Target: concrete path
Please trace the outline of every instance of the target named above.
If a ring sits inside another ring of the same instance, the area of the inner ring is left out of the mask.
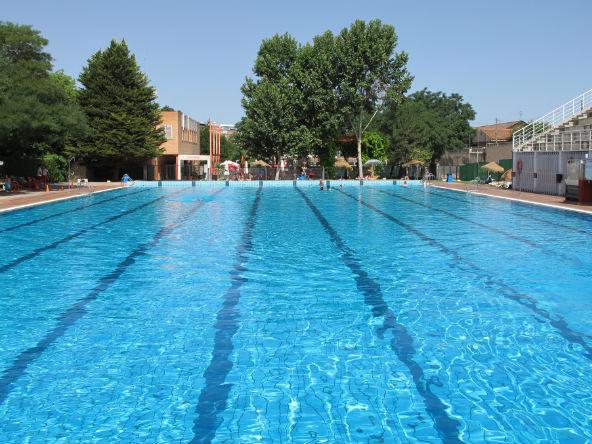
[[[524,192],[513,190],[502,189],[485,184],[433,182],[430,184],[435,187],[443,188],[472,193],[510,200],[521,201],[546,206],[568,210],[592,214],[592,204],[579,204],[575,202],[566,202],[564,197]]]

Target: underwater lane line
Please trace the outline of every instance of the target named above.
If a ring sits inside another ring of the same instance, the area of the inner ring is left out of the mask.
[[[48,250],[54,249],[61,245],[85,234],[88,232],[105,224],[110,223],[153,204],[166,198],[180,193],[187,189],[182,189],[166,196],[162,196],[144,203],[138,206],[110,217],[103,221],[82,229],[67,236],[42,247],[38,247],[31,252],[18,258],[13,260],[6,264],[0,267],[0,273],[3,273],[28,260],[32,259]]]
[[[587,343],[584,338],[591,338],[570,328],[565,320],[560,316],[553,316],[546,310],[540,307],[537,299],[529,295],[519,293],[509,285],[491,275],[488,271],[460,255],[457,251],[452,250],[433,238],[428,236],[419,230],[408,224],[389,214],[375,206],[364,201],[361,196],[357,198],[341,190],[338,190],[344,195],[354,200],[421,239],[454,259],[453,265],[457,268],[459,263],[467,265],[471,271],[478,271],[482,276],[487,278],[488,282],[493,285],[502,290],[500,293],[504,298],[517,302],[541,317],[548,321],[550,325],[554,327],[560,335],[570,343],[580,345],[584,350],[584,355],[587,359],[592,360],[592,346]]]
[[[377,189],[378,192],[382,193],[427,209],[441,213],[453,218],[484,229],[521,243],[530,247],[535,248],[549,256],[553,256],[573,262],[579,265],[584,264],[577,258],[565,255],[556,252],[550,251],[542,245],[536,242],[525,239],[492,226],[471,220],[472,219],[457,215],[449,211],[431,206],[399,195],[395,193]]]
[[[240,317],[240,313],[237,307],[241,296],[241,286],[248,280],[241,275],[248,260],[247,254],[253,250],[253,242],[252,237],[261,196],[261,188],[259,188],[253,202],[239,243],[236,248],[236,260],[230,273],[231,285],[224,295],[222,305],[216,316],[214,346],[210,363],[204,373],[205,385],[200,393],[197,406],[195,410],[197,414],[193,427],[194,436],[190,443],[195,444],[209,444],[214,439],[216,432],[222,421],[219,416],[226,408],[228,397],[233,384],[225,383],[227,376],[233,367],[233,363],[229,358],[234,348],[232,340],[238,329],[238,321]]]
[[[433,207],[433,206],[416,201],[399,195],[394,193],[377,189],[378,192],[382,193],[413,204],[419,206],[441,213],[453,218],[479,227],[501,235],[534,248],[542,248],[539,244],[522,238],[494,227],[489,226],[455,214],[449,211]]]
[[[380,284],[365,271],[355,253],[346,243],[305,193],[296,187],[298,192],[329,236],[336,248],[341,253],[340,258],[355,276],[357,287],[364,296],[364,301],[371,309],[372,317],[384,317],[382,327],[377,330],[378,336],[383,340],[386,332],[390,331],[392,337],[390,344],[397,357],[408,368],[418,392],[423,399],[426,410],[432,419],[438,434],[445,444],[462,442],[459,436],[461,425],[459,421],[449,416],[447,410],[448,406],[431,390],[432,379],[427,381],[423,370],[414,358],[416,351],[413,343],[413,339],[406,327],[398,322],[396,316],[384,299]]]
[[[100,278],[96,286],[84,297],[78,300],[57,318],[57,325],[46,334],[36,345],[21,352],[7,369],[0,373],[0,404],[4,402],[14,384],[25,372],[29,365],[44,353],[46,349],[64,335],[70,327],[87,313],[86,307],[105,291],[114,284],[117,280],[130,266],[134,264],[137,258],[145,254],[149,249],[153,247],[164,237],[170,234],[206,203],[202,200],[196,204],[175,222],[161,228],[150,241],[140,244],[109,273]],[[226,188],[222,188],[212,194],[217,195]],[[170,197],[178,192],[164,196]]]
[[[534,216],[523,214],[518,212],[514,212],[511,214],[528,220],[540,222],[552,226],[588,235],[592,234],[592,231],[577,228],[547,220],[542,218],[538,218]],[[448,195],[449,192],[444,193],[429,191],[426,193],[428,194],[436,196],[465,203],[467,203],[468,194],[465,198],[460,198]],[[510,201],[513,203],[530,208],[534,206],[528,203],[516,201]],[[487,202],[487,199],[492,199],[488,197],[480,195],[473,195],[479,198],[484,202]],[[423,194],[426,192],[409,188],[407,188],[411,191]],[[569,213],[573,216],[586,216],[580,213]],[[488,204],[490,210],[495,211],[495,209]],[[586,219],[590,221],[590,218]]]
[[[53,214],[37,219],[20,224],[14,225],[8,228],[0,229],[0,233],[2,233],[16,230],[16,229],[31,225],[57,217],[67,214],[69,214],[111,201],[124,197],[129,197],[149,190],[152,188],[145,188],[145,189],[132,193],[123,193],[116,196],[105,199],[86,205]],[[8,215],[9,213],[5,213]]]

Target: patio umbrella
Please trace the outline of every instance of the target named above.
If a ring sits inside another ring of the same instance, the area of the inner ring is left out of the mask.
[[[508,182],[512,180],[512,171],[513,170],[509,169],[504,172],[505,173],[501,176],[500,180],[506,182]]]
[[[504,168],[497,163],[495,162],[491,162],[484,165],[481,168],[486,171],[491,172],[498,173],[502,173],[505,171]]]
[[[425,163],[419,160],[411,160],[401,165],[404,167],[419,166],[420,166],[424,164]]]
[[[334,166],[337,168],[344,168],[350,170],[352,170],[353,169],[351,165],[343,158],[340,158],[335,161]]]
[[[376,159],[371,159],[367,161],[363,164],[364,167],[368,167],[378,165],[382,165],[382,163],[380,160]]]
[[[250,163],[251,167],[261,167],[266,168],[271,167],[271,165],[262,160],[256,160]]]
[[[265,178],[267,181],[267,168],[271,167],[271,165],[262,160],[256,160],[250,163],[251,167],[262,168],[266,169],[265,170]]]
[[[240,166],[238,163],[228,160],[227,160],[219,164],[224,168],[224,175],[227,176],[232,172],[237,171],[239,170]]]

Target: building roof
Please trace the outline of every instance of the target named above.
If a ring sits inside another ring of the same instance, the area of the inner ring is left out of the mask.
[[[512,133],[527,123],[520,120],[519,121],[501,122],[494,124],[480,126],[475,128],[475,129],[484,133],[488,139],[492,140],[501,141],[508,141],[512,140]]]

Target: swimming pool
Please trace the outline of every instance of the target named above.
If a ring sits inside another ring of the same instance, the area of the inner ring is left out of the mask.
[[[592,438],[592,224],[590,216],[431,188],[388,186],[352,186],[320,192],[316,187],[258,188],[131,188],[0,215],[0,442],[213,442],[218,443],[475,442],[589,442]]]

